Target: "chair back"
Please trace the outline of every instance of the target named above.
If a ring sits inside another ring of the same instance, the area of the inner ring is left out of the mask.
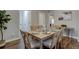
[[[37,31],[38,30],[38,26],[31,26],[31,31]]]
[[[31,31],[42,31],[43,26],[41,25],[33,25],[35,26],[31,26]]]
[[[29,36],[27,32],[22,32],[24,31],[20,30],[24,43],[25,49],[27,48],[31,48],[30,43],[28,37],[29,39]]]
[[[59,35],[57,37],[57,41],[56,48],[60,48],[60,41],[62,41],[63,31],[63,29],[61,29],[57,35]]]
[[[59,48],[59,43],[62,39],[63,33],[63,29],[61,29],[61,30],[55,33],[52,40],[50,48],[53,48],[53,44],[55,48]]]

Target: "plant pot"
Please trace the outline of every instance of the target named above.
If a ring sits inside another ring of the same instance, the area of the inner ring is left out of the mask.
[[[0,48],[4,47],[6,45],[6,41],[4,40],[0,40]]]

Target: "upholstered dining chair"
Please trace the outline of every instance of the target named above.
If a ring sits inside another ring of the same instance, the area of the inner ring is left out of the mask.
[[[57,41],[56,48],[58,48],[59,49],[61,45],[63,38],[62,40],[63,36],[64,28],[63,28],[58,32],[57,37]]]
[[[24,42],[25,48],[30,49],[40,48],[40,41],[33,39],[32,38],[27,32],[24,32],[20,30],[20,31],[22,35],[23,40]]]
[[[31,31],[37,31],[39,27],[34,25],[32,25],[31,27],[30,25]]]
[[[59,30],[61,31],[56,32],[52,37],[48,39],[43,42],[43,45],[51,49],[53,48],[57,49],[55,48],[59,48],[59,43],[62,39],[62,36],[63,32],[62,34],[63,30]]]
[[[32,25],[31,27],[30,25],[31,31],[42,31],[43,27],[42,25]]]
[[[25,49],[30,48],[30,44],[28,40],[27,41],[26,37],[27,39],[26,34],[24,31],[20,30],[23,41],[24,41],[24,45]]]

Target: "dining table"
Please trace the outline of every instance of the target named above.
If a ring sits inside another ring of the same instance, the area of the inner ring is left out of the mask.
[[[45,33],[43,32],[31,31],[26,32],[33,37],[35,37],[37,41],[38,39],[40,42],[40,49],[44,48],[43,47],[43,40],[45,40],[51,37],[53,37],[53,36],[55,32],[47,32]]]

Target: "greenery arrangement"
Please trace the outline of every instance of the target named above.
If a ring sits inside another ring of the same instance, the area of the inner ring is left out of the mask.
[[[5,40],[3,38],[3,30],[6,30],[7,29],[6,24],[7,23],[11,20],[11,16],[8,14],[7,14],[5,10],[0,10],[0,27],[1,37],[0,41],[1,41]]]

